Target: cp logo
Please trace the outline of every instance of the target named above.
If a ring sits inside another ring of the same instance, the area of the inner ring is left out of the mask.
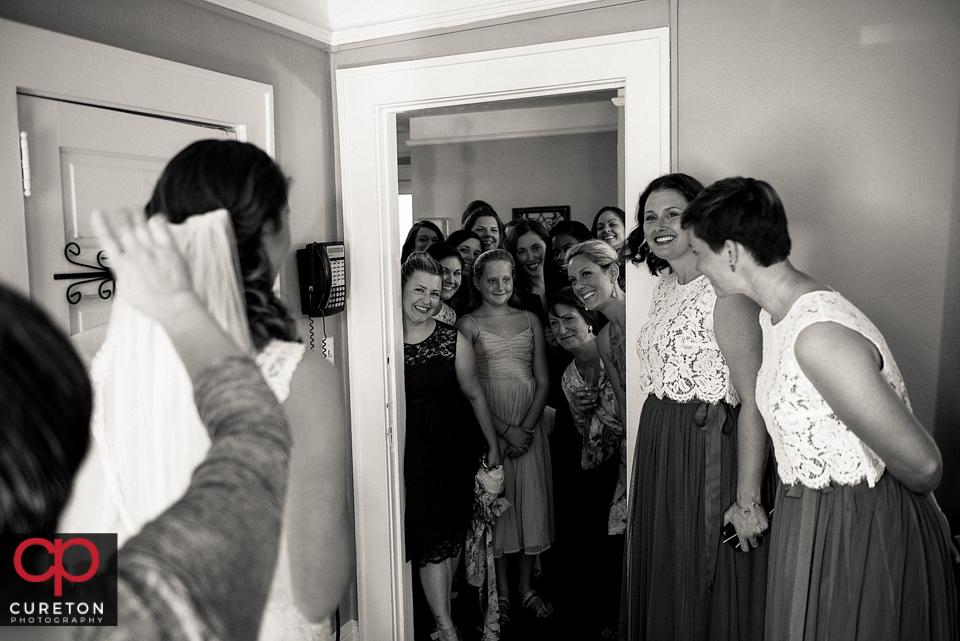
[[[99,565],[99,554],[95,545],[87,539],[79,538],[70,539],[64,544],[62,539],[55,539],[53,544],[48,539],[36,538],[30,538],[20,543],[15,552],[14,559],[14,566],[19,576],[28,582],[44,582],[54,575],[55,596],[62,596],[62,582],[63,576],[73,582],[84,582],[94,576]],[[41,575],[32,575],[26,572],[22,564],[22,556],[25,550],[33,545],[40,545],[50,553],[54,555],[54,565]],[[84,547],[90,552],[92,560],[90,570],[79,576],[73,576],[65,571],[62,564],[63,551],[73,545],[80,545]]]

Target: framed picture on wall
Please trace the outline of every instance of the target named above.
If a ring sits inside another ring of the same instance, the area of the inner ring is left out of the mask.
[[[442,233],[445,239],[448,235],[448,219],[444,217],[422,217],[417,219],[417,223],[418,222],[426,221],[432,223],[438,227]]]
[[[570,206],[550,206],[548,207],[539,207],[517,208],[512,208],[512,217],[514,220],[524,218],[541,222],[548,232],[555,224],[561,221],[570,219]]]

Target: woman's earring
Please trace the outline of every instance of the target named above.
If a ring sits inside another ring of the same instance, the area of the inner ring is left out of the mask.
[[[592,325],[588,325],[588,333],[593,333],[593,330]]]
[[[730,266],[731,272],[735,272],[735,265],[731,263]]]

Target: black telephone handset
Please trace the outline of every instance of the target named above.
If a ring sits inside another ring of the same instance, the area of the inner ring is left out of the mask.
[[[345,303],[345,257],[343,242],[309,243],[305,248],[297,251],[297,255],[302,313],[311,317],[322,317],[343,311]]]

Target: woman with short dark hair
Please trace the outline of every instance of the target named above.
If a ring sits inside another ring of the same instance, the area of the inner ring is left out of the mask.
[[[913,414],[902,377],[887,343],[872,322],[842,295],[795,268],[788,259],[791,245],[783,204],[768,182],[740,177],[721,180],[702,191],[682,215],[699,270],[711,279],[719,295],[745,294],[762,307],[763,359],[756,383],[757,401],[773,443],[780,478],[771,533],[769,590],[766,609],[766,639],[957,639],[957,593],[949,559],[960,560],[949,538],[949,528],[932,494],[941,480],[942,460],[935,442]]]
[[[593,237],[588,228],[582,223],[578,221],[563,220],[554,225],[550,230],[549,235],[555,261],[561,271],[565,274],[566,270],[566,252],[575,245],[590,239]]]

